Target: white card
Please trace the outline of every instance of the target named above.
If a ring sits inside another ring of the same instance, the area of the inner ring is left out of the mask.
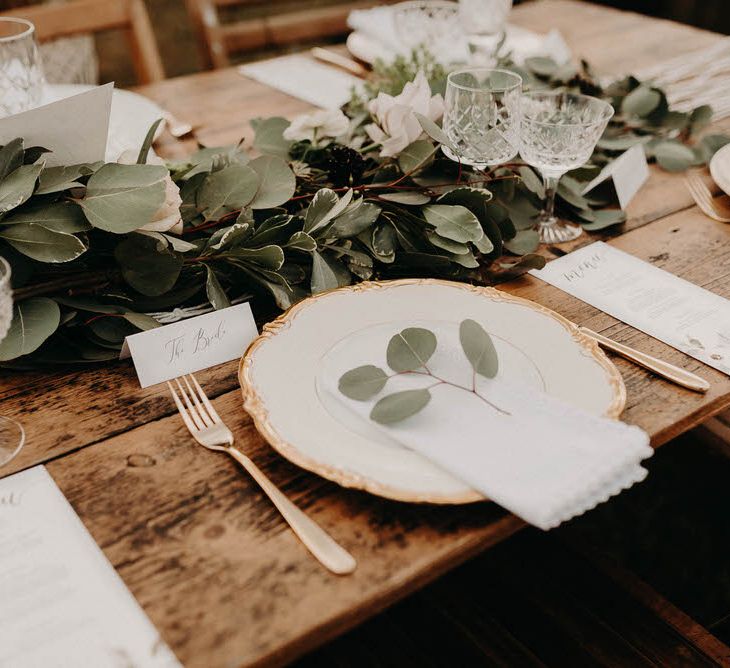
[[[247,346],[258,334],[249,303],[243,303],[132,335],[126,338],[120,357],[132,356],[141,386],[145,387],[214,366],[241,357]]]
[[[112,97],[114,85],[110,83],[73,96],[56,101],[0,120],[0,146],[16,138],[24,138],[26,147],[41,146],[53,152],[43,156],[47,166],[69,165],[101,161],[105,160]]]
[[[643,146],[638,144],[626,151],[615,160],[611,162],[590,182],[583,188],[583,195],[602,184],[610,181],[617,197],[621,209],[625,209],[631,200],[649,177],[649,169]]]
[[[730,301],[602,242],[596,242],[550,262],[542,270],[534,270],[530,273],[593,306],[730,376]]]
[[[295,54],[247,64],[239,68],[240,73],[262,83],[321,108],[330,109],[337,109],[350,100],[352,88],[362,86],[362,80],[332,66],[319,63],[306,56]]]
[[[176,659],[43,466],[38,466],[0,480],[0,666],[21,666],[25,668],[91,666],[98,668],[114,668],[122,665],[169,668],[181,666]]]

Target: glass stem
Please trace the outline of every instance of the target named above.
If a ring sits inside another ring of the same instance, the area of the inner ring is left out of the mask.
[[[554,216],[555,197],[559,180],[559,177],[551,176],[543,176],[543,180],[545,192],[545,198],[544,209],[541,218],[547,221],[552,220]]]

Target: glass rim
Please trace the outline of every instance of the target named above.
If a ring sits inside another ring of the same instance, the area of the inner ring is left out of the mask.
[[[520,75],[512,71],[498,68],[478,67],[467,67],[454,70],[447,75],[447,87],[450,86],[463,90],[479,92],[507,92],[523,85],[523,80]],[[486,72],[503,74],[517,80],[513,85],[497,86],[488,90],[473,86],[456,83],[451,79],[454,76],[472,72]]]
[[[8,261],[4,257],[0,256],[0,287],[4,287],[5,285],[10,283],[11,275],[11,267]]]
[[[539,96],[548,97],[553,97],[564,96],[587,101],[600,103],[608,113],[604,113],[600,119],[594,120],[589,122],[575,123],[558,123],[547,121],[539,121],[527,117],[526,109],[522,106],[522,119],[533,124],[546,126],[567,127],[586,127],[609,121],[616,114],[612,104],[606,101],[596,97],[577,93],[571,93],[563,91],[551,91],[537,90],[523,92],[521,97],[536,98]]]
[[[452,0],[405,0],[405,1],[394,4],[390,6],[393,12],[426,6],[438,7],[452,9],[458,11],[459,3]]]
[[[4,37],[0,37],[0,43],[2,43],[14,41],[34,35],[35,31],[35,25],[30,21],[26,19],[16,17],[4,16],[0,15],[0,23],[4,22],[20,24],[26,26],[26,30],[16,35],[11,35]]]

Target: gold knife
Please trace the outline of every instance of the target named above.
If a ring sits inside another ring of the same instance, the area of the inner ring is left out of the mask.
[[[632,361],[664,378],[690,390],[704,393],[709,389],[710,385],[708,381],[679,367],[615,341],[584,327],[579,327],[581,332],[593,339],[606,348]]]

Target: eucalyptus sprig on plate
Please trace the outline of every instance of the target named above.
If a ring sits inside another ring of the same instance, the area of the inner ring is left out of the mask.
[[[459,334],[462,349],[473,370],[471,387],[463,386],[434,374],[427,364],[437,349],[437,337],[431,330],[416,327],[404,329],[391,338],[387,347],[386,358],[391,374],[376,365],[365,365],[352,369],[341,376],[338,385],[339,391],[350,399],[364,401],[371,399],[384,389],[391,378],[402,375],[415,374],[431,378],[435,382],[427,387],[400,391],[382,397],[375,404],[370,414],[371,420],[384,425],[397,423],[420,412],[430,402],[434,389],[447,385],[475,395],[493,410],[504,415],[510,414],[478,393],[476,381],[477,375],[492,379],[497,375],[499,366],[498,355],[491,338],[481,325],[472,319],[466,319],[460,323]]]

